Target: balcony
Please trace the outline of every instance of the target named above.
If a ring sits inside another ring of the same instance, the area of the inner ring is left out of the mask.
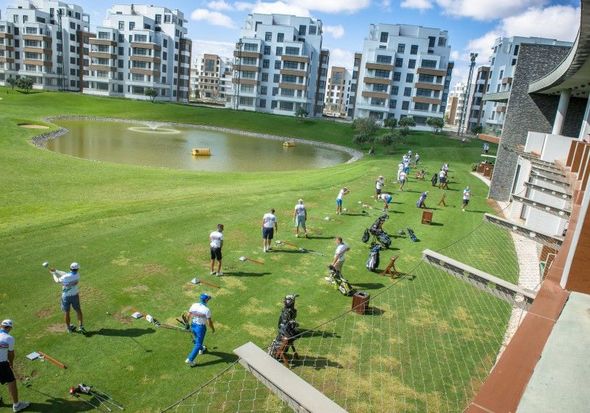
[[[53,64],[52,61],[48,60],[24,59],[26,60],[23,61],[24,65],[32,65],[39,66],[52,67]]]
[[[0,32],[0,39],[6,38],[7,39],[13,39],[13,34],[10,33]]]
[[[108,52],[90,51],[89,53],[89,57],[94,58],[112,59],[116,59],[118,55]]]
[[[7,51],[11,52],[15,50],[16,49],[12,46],[10,46],[0,45],[0,50]]]
[[[136,48],[154,50],[161,50],[161,46],[158,44],[151,42],[131,42],[131,48]]]
[[[7,63],[14,63],[14,58],[7,57],[1,56],[0,57],[0,64]]]
[[[367,62],[365,66],[367,70],[379,70],[392,71],[394,70],[394,66],[390,64],[375,63],[371,63]]]
[[[438,91],[442,91],[445,87],[441,84],[438,84],[422,82],[416,82],[415,85],[416,88],[423,89]]]
[[[31,46],[25,46],[23,49],[25,53],[27,52],[41,54],[52,55],[53,52],[52,49],[44,48],[40,46],[39,47]]]
[[[133,55],[128,58],[132,61],[135,61],[153,63],[158,65],[161,63],[161,59],[159,57],[151,56],[137,55]],[[113,59],[115,59],[117,55],[113,55]]]
[[[234,69],[238,71],[247,72],[251,72],[256,73],[259,71],[259,67],[255,65],[251,65],[239,64],[234,66]]]
[[[423,74],[435,76],[446,76],[446,70],[441,70],[430,68],[420,67],[416,70],[418,74]]]
[[[389,94],[386,92],[362,91],[362,97],[367,98],[377,98],[387,100],[389,99]]]
[[[504,77],[501,81],[501,83],[502,85],[509,84],[511,85],[513,80],[513,78],[511,77]]]
[[[152,69],[134,68],[130,68],[130,73],[134,74],[152,76],[156,78],[160,78],[160,72],[157,70]]]
[[[415,96],[412,98],[413,102],[418,103],[433,104],[437,104],[437,105],[441,103],[440,98],[432,98],[420,96]]]
[[[92,45],[100,45],[113,46],[113,47],[117,46],[117,42],[112,40],[106,39],[90,38],[89,43]]]
[[[97,64],[98,63],[93,63],[95,64],[90,64],[88,68],[92,71],[109,71],[116,72],[117,70],[118,69],[114,66]]]
[[[232,81],[232,83],[242,85],[250,85],[254,86],[258,85],[258,81],[256,79],[238,78],[233,78]]]
[[[496,108],[496,112],[501,113],[505,113],[506,111],[506,106],[504,105],[500,106],[497,106]]]
[[[309,59],[307,56],[291,55],[287,55],[285,54],[281,56],[281,60],[284,61],[289,61],[303,63],[309,63]]]
[[[504,91],[506,92],[487,93],[483,96],[482,100],[486,101],[501,102],[508,102],[508,100],[510,96],[510,91]]]
[[[390,79],[386,78],[365,77],[364,77],[363,82],[366,84],[374,84],[389,85],[391,81]]]
[[[305,71],[289,69],[281,69],[280,72],[281,75],[288,75],[300,77],[305,77],[307,76],[307,72]]]
[[[290,83],[282,82],[284,83],[279,83],[279,88],[283,89],[300,90],[306,90],[306,85],[304,84]]]
[[[234,57],[239,58],[254,58],[258,59],[261,58],[262,54],[258,52],[252,51],[234,51]]]
[[[22,36],[23,40],[40,41],[45,41],[47,45],[48,44],[51,44],[52,40],[53,39],[49,36],[43,35],[37,35],[25,34]]]

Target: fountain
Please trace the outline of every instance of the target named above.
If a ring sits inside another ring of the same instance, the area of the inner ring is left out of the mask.
[[[162,123],[152,122],[145,122],[145,126],[137,126],[129,127],[128,130],[135,132],[141,133],[158,134],[178,134],[181,132],[175,129],[166,127],[162,127]]]

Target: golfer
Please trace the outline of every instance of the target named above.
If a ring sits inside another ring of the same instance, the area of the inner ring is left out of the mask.
[[[222,268],[222,256],[223,236],[224,224],[217,224],[217,230],[210,233],[209,239],[210,241],[210,274],[213,275],[219,276],[223,275]],[[214,270],[215,266],[215,261],[217,261],[217,271]]]
[[[13,412],[18,412],[27,408],[31,404],[27,401],[19,401],[16,380],[13,370],[13,364],[15,357],[14,347],[15,343],[15,339],[9,334],[13,326],[13,320],[5,319],[0,324],[0,384],[2,385],[7,384],[9,394],[13,402],[12,408]]]
[[[55,282],[62,285],[61,308],[64,313],[66,326],[66,331],[69,333],[76,331],[76,327],[70,323],[70,309],[72,306],[76,313],[79,324],[79,332],[85,335],[86,331],[83,325],[83,316],[80,304],[79,293],[79,285],[80,277],[78,273],[80,267],[77,262],[73,262],[70,266],[70,272],[67,273],[53,268],[49,269],[50,272]]]
[[[304,232],[306,239],[307,237],[306,222],[307,217],[307,213],[306,208],[304,204],[303,199],[299,199],[297,203],[294,208],[293,216],[296,228],[296,237],[299,237],[299,229],[302,228]]]
[[[340,273],[342,268],[345,259],[345,253],[351,249],[344,243],[342,237],[336,237],[335,239],[336,247],[334,256],[332,264]]]
[[[274,236],[274,231],[278,232],[277,219],[275,215],[275,209],[271,209],[268,213],[264,214],[262,221],[263,252],[267,252],[271,250],[271,242]]]
[[[195,360],[198,355],[205,352],[206,348],[203,344],[208,325],[213,334],[215,330],[211,316],[211,310],[208,308],[207,303],[212,297],[204,292],[200,296],[200,302],[192,304],[188,312],[191,318],[191,330],[194,336],[194,346],[185,363],[192,367],[196,365]]]
[[[336,199],[336,204],[337,208],[336,210],[336,214],[342,214],[342,211],[343,197],[350,192],[347,187],[343,187],[339,192]]]
[[[376,200],[379,199],[380,194],[381,195],[384,184],[385,186],[384,178],[383,176],[379,176],[376,181],[375,184],[375,198]]]
[[[407,173],[403,171],[399,174],[400,191],[403,191],[404,186],[407,180]]]
[[[462,210],[464,213],[466,208],[469,203],[471,195],[471,192],[469,186],[467,186],[463,191],[463,195]]]
[[[387,211],[392,200],[392,195],[389,193],[384,193],[379,196],[379,197],[384,203],[383,213]]]

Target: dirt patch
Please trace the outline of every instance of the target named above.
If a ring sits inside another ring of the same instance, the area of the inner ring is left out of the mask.
[[[495,215],[500,216],[500,217],[503,216],[503,211],[501,207],[495,200],[491,199],[486,199],[486,201],[487,205],[493,209]]]
[[[128,312],[130,313],[116,313],[112,314],[112,317],[119,322],[123,324],[131,324],[131,323],[133,320],[130,315],[133,312]]]
[[[262,306],[263,302],[254,297],[252,297],[248,300],[248,304],[245,306],[240,308],[240,313],[247,315],[264,314],[269,314],[273,312],[271,309]]]
[[[19,124],[18,126],[22,128],[31,129],[49,129],[49,127],[47,126],[31,124]]]
[[[52,324],[46,327],[46,331],[53,334],[58,333],[65,333],[66,329],[65,330],[65,325],[64,323],[60,323],[58,324]]]
[[[35,313],[35,315],[39,318],[46,318],[50,316],[54,313],[54,309],[53,307],[49,307],[40,310]]]
[[[129,287],[123,289],[124,292],[131,293],[140,293],[149,291],[149,287],[148,287],[144,285],[139,285],[135,286]]]
[[[278,284],[286,286],[291,286],[295,285],[295,282],[288,278],[281,278],[276,281],[277,285]]]
[[[153,275],[162,275],[166,273],[167,271],[166,267],[163,266],[159,264],[147,264],[143,266],[143,271],[144,275],[152,276]]]
[[[224,279],[225,288],[232,290],[237,290],[244,291],[248,290],[248,289],[243,281],[237,278],[233,277],[222,277],[223,281]]]
[[[247,333],[252,336],[264,339],[269,339],[269,343],[274,336],[274,330],[269,328],[260,327],[252,323],[247,323],[242,325],[242,329]]]
[[[319,307],[318,307],[314,305],[309,305],[305,308],[307,308],[307,312],[310,314],[318,314],[320,311]]]

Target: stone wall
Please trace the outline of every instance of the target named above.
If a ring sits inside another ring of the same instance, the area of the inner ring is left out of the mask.
[[[518,156],[516,152],[517,145],[525,145],[528,131],[547,133],[551,132],[560,96],[553,96],[528,93],[529,84],[551,72],[566,56],[571,48],[559,46],[522,44],[519,51],[518,62],[514,72],[512,87],[507,107],[505,120],[490,189],[489,197],[499,201],[509,201],[514,177],[516,171]],[[586,100],[572,97],[566,118],[563,134],[577,137],[583,116]]]

